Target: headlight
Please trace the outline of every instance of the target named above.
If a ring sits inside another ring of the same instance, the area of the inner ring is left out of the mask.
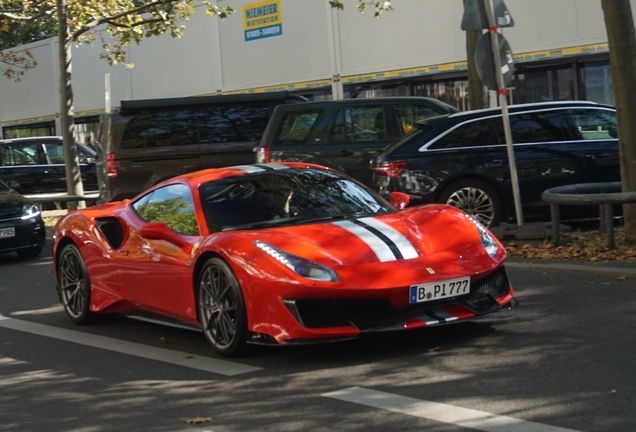
[[[331,269],[314,262],[282,251],[266,243],[259,241],[253,243],[260,249],[299,275],[308,279],[329,282],[337,282],[339,279],[334,271]]]
[[[21,217],[21,219],[25,220],[28,219],[38,216],[40,213],[39,209],[35,206],[30,204],[24,204],[23,209],[23,213]]]
[[[485,250],[486,250],[490,257],[494,258],[499,251],[499,247],[496,241],[492,236],[490,232],[479,222],[475,219],[469,215],[465,215],[473,222],[479,234],[481,243]]]

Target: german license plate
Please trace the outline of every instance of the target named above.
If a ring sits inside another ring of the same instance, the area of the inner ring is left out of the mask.
[[[15,228],[13,227],[9,227],[7,228],[0,228],[0,238],[8,238],[15,237]]]
[[[410,288],[410,304],[436,300],[468,294],[470,291],[470,277],[463,277],[460,278],[435,282],[426,284],[412,285]]]

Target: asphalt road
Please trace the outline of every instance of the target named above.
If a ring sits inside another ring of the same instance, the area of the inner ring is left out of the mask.
[[[503,432],[636,431],[636,274],[630,272],[624,281],[620,274],[556,269],[528,268],[510,264],[509,274],[522,304],[512,311],[491,315],[476,321],[429,328],[420,331],[392,333],[328,345],[263,348],[244,358],[228,361],[215,355],[200,333],[122,318],[82,328],[71,324],[60,307],[55,292],[50,255],[22,262],[14,254],[0,255],[0,431],[352,431],[499,431]]]

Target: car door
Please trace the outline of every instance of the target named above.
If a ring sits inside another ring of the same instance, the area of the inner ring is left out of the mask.
[[[586,171],[584,182],[588,183],[601,182],[613,182],[620,181],[620,165],[617,132],[616,112],[612,109],[604,107],[602,108],[573,108],[567,110],[567,114],[571,118],[576,136],[576,142],[572,145],[576,145],[583,154],[585,159]]]
[[[190,248],[165,239],[144,238],[140,234],[141,229],[153,222],[164,222],[180,240],[191,246],[200,238],[190,188],[184,184],[173,184],[152,191],[132,204],[132,211],[128,215],[131,232],[124,244],[120,247],[115,261],[130,301],[141,307],[185,318],[193,319],[191,280],[191,269],[187,264],[190,254]]]
[[[388,113],[385,105],[379,104],[351,105],[340,106],[336,111],[324,142],[319,148],[322,155],[323,164],[341,171],[367,185],[371,185],[372,175],[369,165],[372,158],[382,149],[392,142],[397,137],[388,129]]]
[[[516,113],[510,116],[510,122],[519,182],[520,193],[525,212],[530,215],[540,211],[546,205],[541,199],[542,192],[550,188],[584,181],[586,172],[584,157],[572,140],[569,121],[563,109],[548,109],[544,110]],[[499,134],[501,143],[506,143],[501,124]]]

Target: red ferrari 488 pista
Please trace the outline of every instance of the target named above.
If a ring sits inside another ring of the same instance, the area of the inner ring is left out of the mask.
[[[366,332],[409,329],[472,318],[514,306],[513,290],[503,264],[507,252],[485,227],[454,207],[436,204],[407,208],[408,196],[396,192],[391,197],[391,204],[347,176],[321,166],[300,163],[279,163],[211,169],[180,176],[159,184],[131,200],[110,203],[70,213],[58,222],[53,243],[57,290],[68,317],[76,324],[83,324],[100,314],[120,313],[198,328],[218,352],[226,356],[240,354],[247,344],[292,344],[349,339]]]

